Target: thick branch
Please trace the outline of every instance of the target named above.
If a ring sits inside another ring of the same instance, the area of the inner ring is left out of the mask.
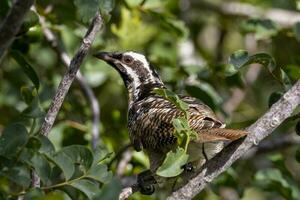
[[[208,183],[210,182],[220,174],[229,168],[233,163],[247,152],[254,144],[256,145],[263,139],[273,132],[285,119],[292,115],[293,112],[300,103],[300,79],[289,91],[285,93],[281,99],[271,107],[269,111],[266,113],[252,125],[246,129],[250,133],[245,139],[241,139],[232,143],[226,147],[218,154],[204,165],[195,177],[191,179],[187,184],[178,190],[172,193],[168,198],[168,200],[182,199],[183,200],[192,198],[205,188]]]
[[[16,0],[16,1],[8,13],[0,27],[0,60],[3,55],[5,51],[10,45],[14,39],[15,36],[18,32],[24,20],[26,13],[28,12],[34,1],[35,0]]]
[[[272,20],[277,23],[283,27],[289,27],[293,26],[296,22],[300,21],[300,16],[299,12],[297,12],[281,9],[263,9],[259,7],[251,5],[251,4],[235,2],[228,2],[222,1],[221,3],[215,4],[208,2],[209,1],[190,0],[192,6],[197,6],[214,11],[215,11],[224,15],[228,15],[245,17],[249,18],[258,17],[263,17]]]
[[[76,80],[84,94],[87,98],[90,104],[92,113],[92,146],[94,150],[97,146],[97,142],[99,138],[99,131],[100,111],[100,107],[97,99],[93,91],[89,85],[88,85],[80,71],[79,69],[76,75]],[[48,28],[46,24],[46,20],[43,16],[39,15],[39,20],[42,27],[43,32],[46,39],[50,44],[61,60],[63,64],[67,67],[69,67],[71,60],[66,51],[63,47],[65,45],[59,44],[59,40],[55,34]]]
[[[97,13],[92,22],[86,34],[78,51],[72,60],[71,59],[70,65],[67,71],[61,81],[47,113],[41,128],[41,134],[48,136],[49,133],[53,125],[59,110],[70,87],[74,79],[85,56],[86,56],[91,45],[96,36],[96,33],[99,31],[102,24],[102,19],[99,13]]]

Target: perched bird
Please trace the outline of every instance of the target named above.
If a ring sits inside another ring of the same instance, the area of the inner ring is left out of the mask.
[[[143,150],[148,154],[150,162],[150,169],[153,174],[164,160],[166,153],[175,148],[177,144],[177,139],[175,135],[172,120],[177,117],[183,116],[183,112],[172,103],[153,91],[157,88],[166,88],[164,84],[155,70],[149,63],[144,55],[133,52],[126,52],[122,53],[114,52],[98,52],[95,57],[102,59],[118,71],[122,78],[128,91],[129,100],[128,101],[128,129],[131,142],[137,151]],[[246,135],[246,131],[239,130],[225,129],[225,125],[220,121],[209,107],[197,99],[189,96],[180,96],[181,100],[188,104],[189,120],[189,125],[198,135],[198,140],[190,142],[188,150],[190,161],[195,163],[195,161],[203,164],[203,161],[209,159],[222,149],[224,141],[232,141],[240,138]],[[150,195],[153,191],[145,181],[141,180],[142,185],[142,193]],[[148,179],[141,176],[144,180]],[[146,190],[150,188],[151,192]]]

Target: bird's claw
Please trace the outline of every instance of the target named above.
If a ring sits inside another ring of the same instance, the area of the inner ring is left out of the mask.
[[[194,167],[191,162],[189,162],[182,166],[182,169],[184,169],[184,171],[188,172],[192,172],[194,169]]]
[[[155,190],[154,186],[157,182],[152,174],[153,173],[149,170],[143,172],[139,174],[138,173],[137,182],[140,189],[140,192],[145,195],[149,195],[153,194]]]

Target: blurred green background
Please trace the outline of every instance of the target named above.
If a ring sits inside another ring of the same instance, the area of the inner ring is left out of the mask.
[[[269,72],[267,68],[254,64],[244,67],[237,71],[228,64],[228,59],[231,54],[240,49],[248,51],[250,55],[260,52],[266,52],[273,56],[278,66],[285,71],[293,84],[300,78],[300,21],[294,24],[294,19],[300,19],[300,0],[275,0],[271,1],[255,0],[228,1],[216,0],[205,1],[195,0],[86,0],[35,0],[35,11],[30,11],[20,31],[10,49],[0,62],[0,134],[10,123],[19,122],[29,129],[35,120],[34,132],[38,130],[42,122],[42,117],[48,108],[66,68],[55,50],[45,37],[38,15],[44,18],[46,26],[56,35],[59,44],[71,58],[78,48],[90,21],[96,11],[100,10],[104,20],[102,29],[93,44],[90,52],[80,69],[84,77],[96,96],[101,108],[98,146],[117,155],[109,167],[124,185],[132,183],[132,177],[149,167],[147,156],[128,147],[129,141],[126,125],[127,119],[127,94],[122,81],[117,72],[105,63],[94,58],[92,54],[98,51],[135,51],[145,54],[170,89],[177,93],[186,94],[199,98],[211,107],[223,121],[227,123],[227,127],[238,128],[245,128],[261,116],[285,89]],[[262,200],[300,199],[300,165],[296,160],[300,161],[299,139],[295,133],[297,117],[280,126],[273,134],[219,177],[195,198],[209,200],[225,199]],[[92,133],[92,114],[90,102],[85,96],[78,83],[74,81],[60,111],[49,137],[57,150],[69,145],[77,144],[91,147]],[[41,86],[38,91],[34,90],[32,82],[11,54],[13,50],[19,51],[36,72]],[[164,199],[168,191],[159,191],[150,197],[136,193],[129,199]],[[11,0],[0,0],[0,23],[12,5]],[[70,199],[62,192],[49,190],[44,199]],[[34,96],[38,96],[38,103],[27,105],[25,91],[37,92]],[[0,190],[5,200],[5,184],[0,177]],[[279,18],[268,18],[271,11]],[[287,14],[291,14],[287,21],[281,22]],[[83,194],[77,199],[86,199]]]

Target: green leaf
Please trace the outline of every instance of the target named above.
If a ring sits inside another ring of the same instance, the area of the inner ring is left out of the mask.
[[[262,66],[266,67],[273,77],[278,81],[287,89],[291,87],[291,84],[289,79],[285,72],[278,66],[276,64],[273,58],[269,54],[265,53],[259,53],[249,56],[247,51],[243,50],[238,50],[231,55],[229,59],[229,63],[235,67],[237,71],[238,70],[242,67],[255,63],[261,64]]]
[[[32,189],[27,192],[26,193],[24,196],[24,200],[41,200],[44,196],[45,195],[44,191],[39,188],[34,188]]]
[[[270,95],[268,103],[269,108],[281,98],[283,94],[282,92],[274,92]]]
[[[8,0],[1,0],[0,3],[0,19],[3,19],[8,11],[9,11],[11,2]]]
[[[111,180],[112,176],[112,173],[110,172],[108,172],[107,166],[102,164],[97,164],[99,165],[95,165],[90,168],[86,175],[86,177],[93,179],[102,183],[106,183]]]
[[[163,97],[167,100],[174,104],[176,107],[185,112],[186,112],[189,107],[188,104],[181,100],[178,95],[169,90],[165,89],[158,88],[154,89],[154,92],[159,95]]]
[[[29,10],[25,17],[24,21],[19,31],[19,34],[21,34],[25,33],[32,27],[38,24],[39,23],[39,19],[37,14],[34,11],[30,10]]]
[[[55,151],[54,145],[52,143],[46,136],[40,134],[35,137],[40,141],[41,145],[40,149],[39,150],[40,153],[49,154],[54,153]]]
[[[217,110],[219,106],[222,102],[223,101],[219,94],[218,93],[210,84],[204,82],[200,82],[202,83],[191,85],[186,85],[185,89],[190,95],[199,99],[205,103],[207,105],[214,110]]]
[[[126,4],[130,7],[132,8],[135,7],[139,6],[143,1],[144,0],[125,0]]]
[[[0,155],[2,155],[6,157],[13,156],[19,152],[26,144],[28,140],[28,133],[26,129],[23,125],[19,124],[12,124],[7,127],[4,130],[1,137],[0,138]]]
[[[82,180],[75,181],[70,184],[73,187],[79,190],[86,195],[89,199],[93,199],[94,198],[96,194],[99,189],[96,183],[86,179],[80,179]]]
[[[147,23],[141,19],[140,12],[133,11],[131,12],[127,9],[124,7],[122,7],[121,12],[121,20],[118,26],[116,24],[112,24],[111,29],[112,33],[116,35],[118,38],[118,45],[119,45],[124,49],[137,49],[135,50],[141,49],[141,47],[145,45],[154,37],[157,32],[157,28],[153,25],[149,23]],[[143,37],[140,36],[142,35]]]
[[[174,152],[171,151],[167,153],[166,157],[162,165],[157,169],[156,174],[163,177],[174,177],[179,175],[183,170],[182,166],[186,164],[189,156],[185,153],[184,149],[180,147],[177,147],[176,151]]]
[[[32,100],[32,101],[25,110],[22,111],[22,116],[30,118],[39,118],[44,117],[45,113],[40,106],[39,100],[38,97],[37,97]]]
[[[280,194],[287,199],[298,199],[300,192],[298,184],[293,180],[289,177],[288,178],[287,174],[283,175],[281,171],[277,169],[264,169],[266,170],[261,170],[257,172],[255,176],[255,180],[261,183],[262,188],[266,188],[267,190],[274,191]]]
[[[115,5],[115,0],[100,0],[100,8],[101,10],[106,12],[108,13],[112,11]]]
[[[31,103],[37,96],[37,90],[33,87],[22,86],[21,89],[21,95],[24,101],[27,105],[31,104]]]
[[[83,146],[79,145],[73,145],[65,147],[60,151],[62,152],[70,158],[73,162],[81,165],[85,168],[86,172],[90,168],[93,162],[93,155],[91,151],[87,148]]]
[[[19,64],[23,71],[31,81],[37,90],[39,90],[40,82],[39,84],[39,79],[34,69],[26,60],[19,51],[12,50],[11,53],[12,56],[18,64]]]
[[[35,152],[37,152],[41,147],[41,142],[35,137],[30,137],[26,145],[26,149],[27,148]]]
[[[27,188],[29,187],[31,182],[30,171],[27,167],[23,165],[24,166],[15,166],[11,168],[5,173],[3,174],[0,170],[0,176],[3,176],[9,178],[10,180],[11,181],[25,188]]]
[[[189,130],[190,129],[188,123],[187,119],[183,118],[184,117],[180,117],[178,118],[174,118],[172,121],[172,123],[176,131],[180,133],[180,132]]]
[[[100,200],[98,199],[109,200],[117,200],[119,199],[119,195],[121,191],[122,187],[120,182],[117,178],[113,178],[111,182],[107,184],[106,184],[102,187],[100,192],[95,196],[94,200]]]
[[[296,22],[298,23],[295,23],[293,27],[293,31],[295,35],[295,38],[298,39],[296,40],[300,42],[300,22]]]
[[[95,16],[96,13],[99,9],[100,4],[100,0],[74,0],[74,3],[78,10],[80,17],[81,18],[83,22],[88,22],[91,18]]]
[[[278,33],[279,29],[279,27],[272,21],[268,19],[249,19],[241,24],[242,31],[246,33],[255,33],[255,37],[258,39],[262,39],[269,38],[276,35]]]
[[[36,152],[32,158],[31,158],[30,162],[31,164],[35,170],[35,171],[41,179],[41,181],[46,185],[49,180],[50,175],[51,171],[51,168],[49,164],[47,159],[41,154],[37,153]]]
[[[75,168],[74,163],[70,157],[63,152],[61,151],[53,155],[46,154],[47,158],[49,159],[57,165],[62,171],[66,180],[69,180],[71,178],[75,171]]]
[[[175,19],[166,18],[165,22],[170,28],[170,29],[174,31],[176,35],[182,39],[184,39],[188,37],[189,32],[183,21],[182,21]]]

